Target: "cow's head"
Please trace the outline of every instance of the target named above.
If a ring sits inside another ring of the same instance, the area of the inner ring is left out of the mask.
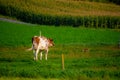
[[[54,46],[54,44],[53,39],[48,38],[49,46],[49,47]]]

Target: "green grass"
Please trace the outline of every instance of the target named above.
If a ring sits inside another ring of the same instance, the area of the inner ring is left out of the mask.
[[[85,80],[87,79],[104,80],[108,79],[109,80],[119,79],[120,73],[120,61],[119,63],[120,57],[120,50],[112,46],[99,47],[99,45],[96,49],[96,47],[87,47],[90,48],[90,52],[84,52],[80,51],[85,47],[80,46],[76,46],[78,47],[72,45],[70,46],[67,45],[67,46],[62,47],[58,45],[50,50],[48,57],[48,61],[45,61],[44,57],[42,61],[40,61],[40,60],[36,62],[37,61],[33,61],[33,56],[32,52],[25,52],[25,49],[27,48],[0,48],[1,52],[0,53],[0,76],[13,77],[27,78],[40,79],[38,78],[49,79],[51,78],[56,79],[73,79],[77,80],[81,79]],[[61,61],[61,53],[64,53],[65,57],[65,69],[64,71],[62,70]],[[61,48],[67,49],[66,50],[62,52],[60,49]],[[75,48],[78,48],[76,52]]]
[[[31,45],[31,37],[36,36],[34,35],[39,35],[40,30],[41,31],[43,36],[46,36],[50,38],[54,38],[53,39],[55,42],[55,44],[63,44],[67,45],[71,44],[88,45],[117,45],[120,38],[120,33],[118,28],[118,32],[117,30],[104,29],[100,29],[88,28],[90,29],[84,28],[78,28],[66,27],[68,26],[64,27],[47,26],[32,25],[28,25],[20,24],[11,23],[0,21],[0,37],[1,35],[0,40],[0,45],[3,46],[26,46]]]
[[[2,80],[6,79],[17,80],[22,80],[20,79],[26,80],[32,79],[34,80],[38,79],[58,80],[92,80],[118,80],[120,77],[120,50],[117,46],[120,34],[119,29],[115,30],[116,29],[104,29],[84,28],[76,28],[64,26],[60,27],[49,26],[35,25],[29,25],[12,23],[0,21],[0,79]],[[39,35],[39,31],[41,31],[43,35],[52,38],[55,42],[55,46],[51,48],[50,49],[48,56],[48,60],[46,62],[44,58],[43,59],[42,61],[33,61],[33,55],[32,51],[28,52],[25,52],[27,48],[31,47],[31,37],[35,35]],[[65,70],[62,70],[61,61],[61,54],[63,53],[65,57]],[[84,52],[83,49],[89,49],[89,51]]]

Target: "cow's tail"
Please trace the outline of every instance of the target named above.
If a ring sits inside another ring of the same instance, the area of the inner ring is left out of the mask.
[[[32,48],[26,49],[26,51],[30,51],[34,48],[30,47]]]

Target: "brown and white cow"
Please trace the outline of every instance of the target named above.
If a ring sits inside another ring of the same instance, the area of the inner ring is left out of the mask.
[[[42,60],[42,51],[45,51],[45,58],[47,61],[48,50],[49,52],[49,47],[54,46],[53,40],[51,39],[49,39],[43,36],[34,36],[32,39],[32,48],[34,56],[34,60],[38,60],[38,54],[40,50],[40,60]]]

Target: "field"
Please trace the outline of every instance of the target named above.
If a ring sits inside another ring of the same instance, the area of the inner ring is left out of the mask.
[[[31,0],[23,0],[25,1],[13,0],[9,1],[3,0],[5,1],[1,0],[0,1],[0,7],[5,9],[7,13],[5,14],[11,16],[14,14],[13,18],[14,16],[15,18],[15,14],[19,14],[19,10],[20,11],[28,12],[28,16],[32,15],[31,14],[31,13],[36,14],[50,15],[61,16],[65,16],[63,15],[69,16],[67,15],[74,16],[120,16],[120,6],[118,5],[116,5],[112,3],[106,3],[94,2],[90,2],[86,0],[87,1],[83,0],[84,1],[80,0],[79,1],[71,0],[50,0],[52,1],[46,0],[35,0],[37,1]],[[2,8],[1,11],[2,14],[4,10]],[[22,14],[18,16],[24,15],[25,14]],[[12,12],[15,10],[16,10],[16,12]],[[13,7],[13,11],[12,9]]]
[[[37,24],[45,25],[66,26],[71,26],[76,27],[83,26],[87,27],[104,28],[120,29],[120,6],[112,3],[106,3],[94,2],[95,1],[99,1],[97,0],[35,0],[26,0],[22,1],[18,0],[0,0],[0,14],[7,16],[9,16],[25,22]],[[109,0],[99,0],[100,1],[102,2],[103,1],[107,2]],[[111,1],[115,1],[117,0],[113,0]],[[94,1],[93,2],[89,2],[92,1]]]
[[[120,30],[118,29],[102,29],[86,28],[82,27],[80,28],[76,28],[65,26],[57,27],[51,26],[47,26],[28,24],[19,24],[0,21],[0,79],[3,80],[22,80],[20,79],[26,80],[30,80],[28,79],[34,80],[38,79],[38,80],[42,79],[43,80],[73,80],[118,80],[120,77],[120,50],[118,47],[118,42],[120,38]],[[55,46],[51,48],[50,49],[47,62],[43,57],[43,61],[33,61],[33,55],[32,51],[28,52],[25,50],[31,47],[31,37],[35,35],[39,35],[39,31],[41,31],[43,35],[48,37],[53,38],[54,42],[55,42]],[[61,61],[61,54],[64,54],[65,58],[65,70],[62,70]]]

